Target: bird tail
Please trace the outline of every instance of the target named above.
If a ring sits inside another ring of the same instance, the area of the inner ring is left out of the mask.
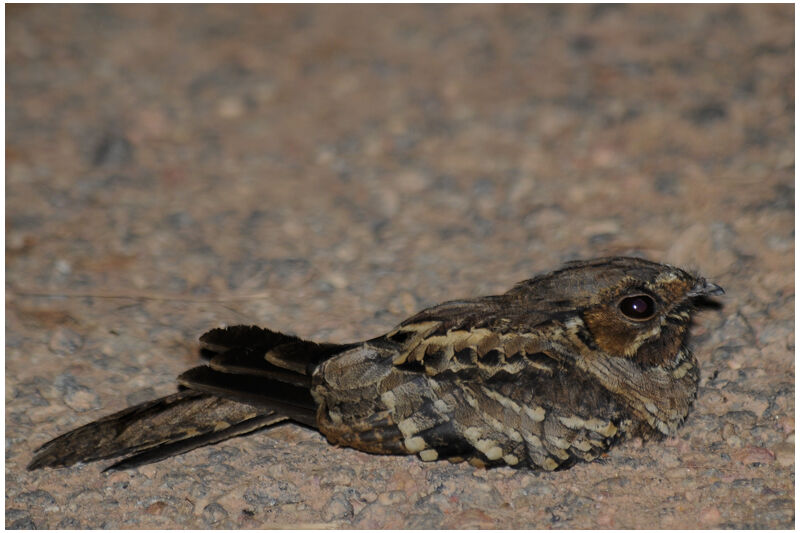
[[[27,469],[32,470],[44,467],[67,467],[79,462],[88,462],[131,455],[127,459],[113,465],[109,469],[127,468],[155,461],[228,438],[255,430],[285,420],[284,416],[252,406],[194,391],[186,390],[175,394],[134,406],[78,428],[46,443],[37,450]]]
[[[319,363],[354,345],[320,344],[253,326],[236,326],[212,330],[201,336],[201,352],[210,359],[209,364],[191,369],[177,379],[186,390],[134,406],[78,428],[54,439],[39,448],[28,466],[29,471],[44,467],[66,467],[74,464],[121,457],[126,457],[106,470],[129,468],[157,461],[236,436],[251,432],[288,420],[316,428],[316,404],[310,393],[312,371]]]

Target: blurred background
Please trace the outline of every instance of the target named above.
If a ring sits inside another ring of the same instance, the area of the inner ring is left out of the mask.
[[[298,524],[341,527],[653,527],[793,527],[794,15],[793,5],[635,6],[236,6],[8,5],[6,14],[6,527],[271,527]],[[96,466],[60,472],[23,472],[34,446],[103,413],[174,390],[174,376],[196,362],[195,338],[219,324],[254,323],[321,340],[351,341],[380,335],[414,311],[443,300],[498,292],[566,260],[618,254],[637,255],[698,270],[727,289],[723,310],[702,316],[694,333],[703,376],[696,414],[666,450],[654,445],[614,452],[609,462],[547,475],[416,463],[412,458],[377,458],[328,447],[319,435],[294,427],[239,440],[136,471],[103,477]],[[600,490],[597,483],[621,475],[628,481]]]

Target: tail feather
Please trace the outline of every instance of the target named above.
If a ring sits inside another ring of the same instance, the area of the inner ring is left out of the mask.
[[[183,391],[169,396],[134,406],[78,428],[46,443],[37,450],[27,469],[32,470],[43,467],[64,467],[80,462],[89,462],[139,453],[165,445],[225,430],[249,420],[273,414],[265,408],[236,402],[195,391]]]
[[[224,430],[212,432],[156,446],[131,456],[104,469],[104,472],[132,468],[162,460],[177,455],[182,454],[200,447],[220,442],[238,436],[253,432],[266,427],[285,421],[287,417],[274,413],[261,415],[239,423]]]
[[[28,468],[63,467],[77,463],[125,457],[109,469],[127,468],[163,459],[201,446],[260,429],[288,419],[316,428],[316,404],[310,392],[312,370],[324,360],[353,346],[311,342],[289,335],[253,326],[234,326],[211,330],[201,337],[201,352],[211,359],[209,365],[192,368],[177,379],[187,390],[129,408],[73,430],[45,444],[37,450]]]

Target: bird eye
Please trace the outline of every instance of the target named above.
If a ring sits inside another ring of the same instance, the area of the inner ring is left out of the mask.
[[[638,294],[640,295],[629,296],[620,301],[619,307],[620,311],[629,319],[640,321],[649,319],[655,314],[656,304],[652,297],[645,294]]]

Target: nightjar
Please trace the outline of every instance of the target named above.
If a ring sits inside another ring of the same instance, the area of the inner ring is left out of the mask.
[[[720,287],[678,268],[637,258],[614,257],[568,263],[558,270],[519,283],[505,294],[447,302],[419,312],[382,336],[351,344],[318,343],[254,326],[237,326],[211,330],[201,337],[202,352],[210,358],[209,364],[190,369],[178,378],[182,391],[125,409],[56,438],[39,448],[28,468],[69,466],[75,463],[125,457],[109,468],[119,469],[148,463],[288,420],[318,429],[331,443],[379,454],[417,454],[424,462],[438,459],[469,460],[472,464],[523,466],[551,470],[594,459],[617,441],[631,436],[657,437],[673,433],[687,415],[697,390],[697,362],[685,342],[697,298],[723,293]]]

